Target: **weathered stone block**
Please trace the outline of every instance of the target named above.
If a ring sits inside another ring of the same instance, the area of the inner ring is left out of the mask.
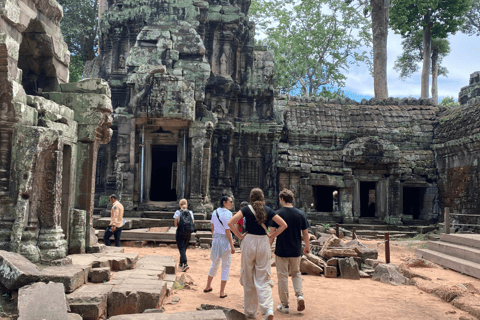
[[[67,296],[67,300],[72,312],[80,314],[84,320],[88,320],[107,319],[107,297],[114,285],[108,284],[104,285],[85,285]]]
[[[338,263],[339,265],[340,274],[341,278],[348,279],[352,279],[359,280],[360,278],[358,265],[357,264],[352,257],[344,259],[339,259]]]
[[[120,315],[109,318],[109,320],[183,320],[187,319],[204,320],[227,320],[227,318],[223,311],[219,310],[209,310],[207,311],[193,311],[173,313],[166,314],[160,313],[137,314],[133,315]]]
[[[323,273],[323,269],[314,263],[303,257],[302,256],[300,263],[300,269],[301,273],[305,273],[309,275],[317,275],[317,276]]]
[[[333,266],[328,266],[324,268],[325,273],[325,277],[328,278],[337,278],[338,274],[337,267]]]
[[[51,282],[47,284],[42,282],[40,282],[23,287],[19,289],[18,300],[19,320],[41,320],[45,319],[54,320],[63,320],[68,319],[67,311],[67,303],[64,291],[65,291],[63,284]]]
[[[105,267],[103,268],[92,268],[89,273],[89,281],[93,283],[101,283],[105,281],[109,281],[111,277],[110,267]]]
[[[149,280],[146,281],[138,280],[133,283],[123,283],[119,285],[116,285],[108,295],[108,315],[112,316],[124,314],[142,313],[146,309],[156,308],[159,304],[166,294],[166,282],[162,281],[158,281],[158,284],[154,284]]]
[[[72,292],[83,285],[87,281],[88,273],[90,267],[83,267],[72,265],[66,266],[55,266],[46,268],[42,270],[41,281],[50,281],[64,284],[65,292],[69,293]]]
[[[376,260],[378,257],[378,251],[376,248],[360,247],[355,247],[355,251],[361,259],[363,263],[364,262],[368,259],[371,259]]]
[[[7,288],[11,290],[15,290],[20,288],[28,284],[38,281],[41,275],[40,271],[35,264],[32,263],[20,254],[0,250],[0,282]]]

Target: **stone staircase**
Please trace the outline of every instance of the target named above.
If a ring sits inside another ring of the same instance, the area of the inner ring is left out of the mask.
[[[480,234],[442,234],[440,237],[440,241],[429,241],[427,249],[417,249],[415,253],[418,257],[431,261],[451,269],[480,279]]]
[[[357,236],[364,238],[371,239],[376,239],[384,237],[385,232],[389,232],[391,238],[403,238],[414,237],[419,234],[424,234],[431,231],[435,230],[437,228],[434,226],[417,226],[413,225],[405,226],[390,225],[384,224],[340,224],[340,227],[350,231],[352,231],[355,226]]]

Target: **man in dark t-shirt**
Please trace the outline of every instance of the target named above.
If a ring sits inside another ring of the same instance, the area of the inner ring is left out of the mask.
[[[304,251],[307,255],[310,251],[308,228],[308,222],[304,213],[298,209],[293,207],[293,203],[294,195],[292,191],[285,189],[280,192],[279,198],[282,208],[275,212],[287,223],[288,227],[284,232],[277,237],[275,250],[278,285],[278,290],[281,303],[277,308],[278,311],[289,314],[288,293],[288,276],[291,275],[293,285],[297,299],[297,310],[302,312],[305,308],[305,303],[302,290],[302,279],[300,269],[300,263],[302,252],[302,235],[305,243],[305,247]],[[270,224],[274,231],[278,226],[273,220]]]

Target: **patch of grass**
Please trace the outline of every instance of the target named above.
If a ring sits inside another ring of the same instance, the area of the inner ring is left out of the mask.
[[[413,237],[403,238],[398,238],[394,240],[398,241],[428,241],[427,236],[427,234],[417,234],[417,235]]]
[[[326,223],[327,224],[322,224],[322,227],[326,229],[330,229],[331,228],[330,224]]]
[[[182,290],[184,288],[184,284],[183,281],[175,281],[173,285],[173,288],[176,290]]]

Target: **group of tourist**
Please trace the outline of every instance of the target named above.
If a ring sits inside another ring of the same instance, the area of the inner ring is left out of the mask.
[[[297,300],[297,311],[302,311],[306,308],[302,290],[302,279],[300,269],[300,261],[302,253],[302,237],[305,244],[304,252],[308,254],[310,250],[307,219],[304,213],[293,206],[294,195],[292,191],[285,189],[280,192],[279,197],[281,209],[275,211],[265,205],[263,190],[255,188],[251,190],[249,202],[242,203],[242,208],[232,216],[233,200],[231,196],[223,196],[220,201],[220,206],[212,213],[211,226],[213,240],[210,256],[212,263],[208,273],[207,284],[203,291],[207,293],[213,291],[212,282],[221,263],[221,275],[220,298],[226,298],[225,288],[228,280],[232,257],[235,251],[232,233],[236,236],[241,244],[241,259],[240,282],[244,289],[244,312],[247,318],[255,319],[258,307],[265,319],[272,320],[274,316],[272,289],[274,284],[271,278],[271,247],[276,237],[275,253],[278,283],[278,291],[281,303],[276,309],[280,312],[288,314],[289,310],[288,277],[291,276]],[[188,210],[188,203],[185,198],[179,201],[180,210],[175,211],[174,220],[176,231],[176,240],[180,256],[179,266],[185,273],[189,268],[187,262],[186,249],[190,241],[191,234],[194,230],[194,216],[192,211]],[[111,195],[109,200],[112,204],[111,213],[111,222],[104,235],[104,243],[109,246],[112,233],[115,238],[115,245],[120,247],[120,237],[123,226],[123,208],[116,195]]]
[[[210,256],[212,263],[208,273],[207,284],[203,291],[207,293],[213,291],[212,282],[221,263],[221,275],[220,298],[226,298],[225,288],[228,280],[232,257],[235,251],[232,233],[241,241],[241,259],[240,282],[244,289],[244,312],[247,318],[255,319],[258,307],[265,319],[272,320],[274,316],[272,289],[274,284],[271,278],[271,247],[276,237],[277,239],[275,250],[278,285],[278,291],[281,303],[276,309],[280,312],[289,314],[288,277],[291,275],[297,301],[297,310],[302,311],[306,308],[302,290],[302,279],[300,269],[300,261],[302,253],[302,237],[305,243],[304,253],[310,253],[309,245],[308,224],[305,214],[301,211],[293,207],[294,195],[292,191],[285,189],[278,194],[281,207],[277,212],[265,205],[263,190],[254,187],[251,191],[249,200],[232,218],[233,199],[224,195],[220,201],[220,206],[212,213],[211,226],[213,240]],[[185,272],[188,268],[185,251],[186,247],[183,243],[182,232],[177,227],[177,242],[179,238],[180,264]],[[174,217],[176,226],[184,224],[181,220],[183,216],[192,215],[193,224],[193,213],[181,204],[187,202],[183,198],[180,202],[181,209],[176,212]]]

